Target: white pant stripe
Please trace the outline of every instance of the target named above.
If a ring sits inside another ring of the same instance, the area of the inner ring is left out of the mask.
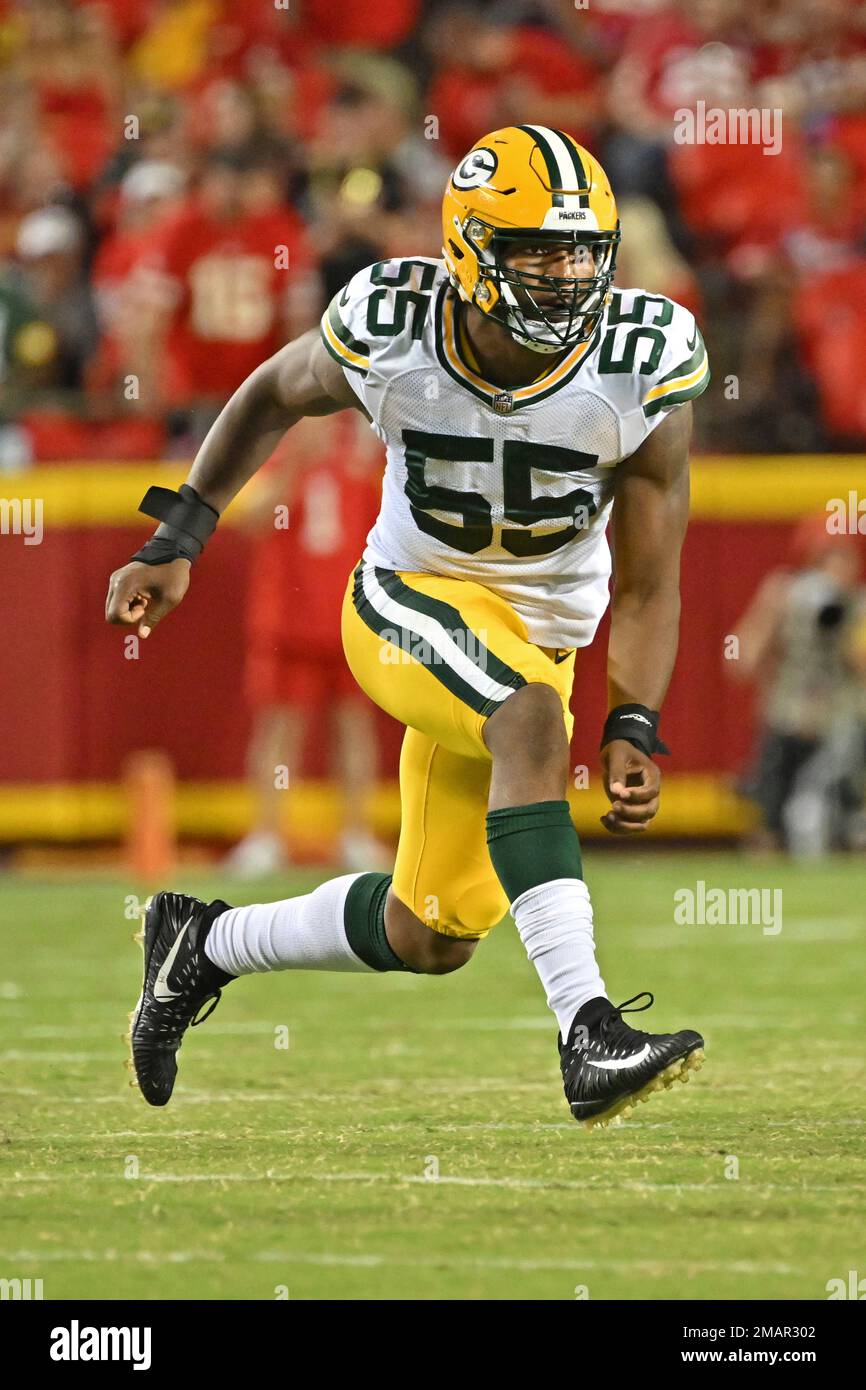
[[[373,565],[363,564],[362,580],[365,596],[380,615],[397,628],[405,628],[421,637],[454,672],[486,699],[500,702],[514,693],[513,687],[500,684],[475,664],[454,640],[440,622],[431,616],[404,605],[387,594],[378,582]]]

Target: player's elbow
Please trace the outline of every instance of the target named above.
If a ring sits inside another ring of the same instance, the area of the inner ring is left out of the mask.
[[[614,585],[612,611],[625,610],[640,612],[660,612],[669,620],[678,621],[681,609],[681,598],[678,574],[670,576],[639,575],[627,581],[617,580]]]

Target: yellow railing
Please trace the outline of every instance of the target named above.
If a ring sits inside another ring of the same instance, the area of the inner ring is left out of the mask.
[[[808,513],[824,510],[832,499],[847,500],[851,492],[866,494],[866,455],[801,455],[779,456],[756,455],[731,457],[702,456],[692,460],[692,517],[696,520],[736,521],[791,520]],[[24,472],[0,475],[0,499],[41,498],[44,527],[140,525],[149,528],[153,523],[137,512],[139,502],[150,484],[177,488],[187,474],[186,464],[151,462],[110,464],[85,462],[66,465],[42,465]],[[243,515],[243,492],[226,514],[225,524],[231,525]]]

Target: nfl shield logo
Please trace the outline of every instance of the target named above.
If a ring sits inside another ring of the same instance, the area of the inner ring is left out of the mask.
[[[514,402],[514,398],[512,392],[501,392],[494,396],[492,403],[493,409],[498,413],[506,414],[511,412]]]

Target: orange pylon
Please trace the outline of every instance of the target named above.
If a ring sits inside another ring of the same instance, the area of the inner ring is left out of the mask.
[[[177,856],[175,816],[175,781],[173,765],[167,754],[157,750],[141,750],[129,756],[124,765],[124,784],[126,796],[127,822],[125,857],[127,866],[136,877],[153,884],[165,879],[173,871]]]

